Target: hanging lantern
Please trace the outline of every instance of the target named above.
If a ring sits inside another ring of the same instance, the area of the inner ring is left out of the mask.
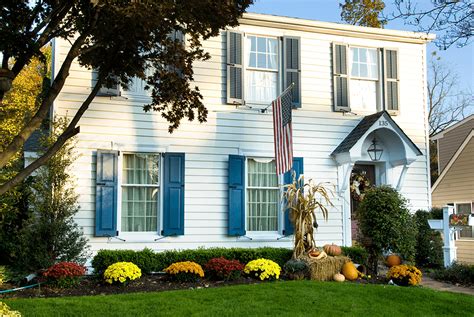
[[[378,143],[375,137],[374,137],[372,141],[372,143],[369,147],[367,151],[369,156],[372,161],[378,161],[380,160],[383,153],[383,150]]]

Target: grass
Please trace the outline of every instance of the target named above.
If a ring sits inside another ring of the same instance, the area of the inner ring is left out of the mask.
[[[471,313],[474,306],[474,296],[435,291],[422,288],[405,288],[393,286],[326,282],[293,281],[291,282],[279,282],[206,289],[172,291],[156,293],[135,293],[101,296],[66,297],[62,298],[11,299],[4,301],[13,309],[18,310],[25,316],[187,316],[260,316],[264,315],[287,316],[308,316],[312,315],[331,316],[432,316],[466,316]]]

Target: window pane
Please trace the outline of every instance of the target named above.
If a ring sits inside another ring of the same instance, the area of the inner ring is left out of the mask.
[[[355,77],[359,77],[359,65],[358,63],[354,63],[353,62],[352,67],[351,75]]]
[[[159,155],[147,154],[124,154],[123,169],[123,184],[158,184],[159,174]]]
[[[377,109],[377,83],[374,81],[350,79],[350,91],[351,109],[354,109],[354,111],[363,110],[361,111],[375,112]]]
[[[470,214],[471,212],[471,204],[469,203],[465,203],[461,204],[457,204],[456,207],[457,210],[456,211],[457,214]]]
[[[277,73],[270,72],[252,71],[250,70],[246,72],[246,85],[245,90],[246,96],[246,100],[251,103],[269,103],[275,99],[277,95]]]
[[[257,40],[257,51],[260,52],[265,53],[266,51],[266,38],[260,37],[258,37]]]
[[[248,65],[250,67],[255,67],[257,66],[256,57],[256,37],[252,36],[248,36],[246,42],[246,47],[245,45],[247,55]]]
[[[257,56],[257,67],[260,68],[267,68],[266,63],[266,55],[261,53],[258,53]]]
[[[128,232],[157,231],[157,213],[159,192],[158,188],[148,187],[137,187],[122,187],[122,231]]]
[[[357,48],[351,48],[352,55],[353,61],[357,61],[355,62],[359,61],[359,49]]]
[[[367,49],[361,48],[359,50],[359,61],[363,63],[366,63],[367,61]]]
[[[368,76],[368,65],[366,64],[359,64],[359,77],[363,77],[367,78]]]
[[[278,42],[276,39],[273,39],[269,38],[268,41],[268,52],[271,54],[277,54]]]

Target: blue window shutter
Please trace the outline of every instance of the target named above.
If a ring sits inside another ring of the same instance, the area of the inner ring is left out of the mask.
[[[117,225],[117,185],[118,163],[118,151],[102,150],[97,150],[96,177],[96,211],[95,232],[95,236],[107,237],[116,236],[117,232],[116,223]]]
[[[163,200],[163,221],[162,234],[163,236],[184,235],[184,207],[185,175],[185,153],[164,153],[164,159]]]
[[[246,232],[245,229],[245,156],[229,155],[228,182],[229,198],[228,234],[234,236],[244,236]]]
[[[291,184],[293,180],[292,177],[292,172],[294,171],[296,175],[296,179],[297,181],[300,176],[300,175],[304,174],[304,169],[303,158],[301,157],[294,157],[293,160],[293,166],[292,170],[285,173],[284,176],[284,183],[287,184]],[[285,209],[284,216],[284,226],[283,235],[288,236],[293,234],[294,232],[294,228],[292,223],[290,219],[290,213],[286,210]]]

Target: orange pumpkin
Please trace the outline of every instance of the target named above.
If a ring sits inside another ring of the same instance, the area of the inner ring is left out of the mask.
[[[392,255],[387,256],[386,261],[386,265],[389,267],[400,265],[402,261],[400,256],[395,254],[390,254]]]
[[[331,256],[336,256],[341,255],[342,251],[340,247],[334,244],[325,244],[323,248],[326,253]]]
[[[348,280],[352,281],[357,279],[359,275],[359,273],[352,262],[350,261],[344,264],[342,268],[342,273],[345,277]]]

